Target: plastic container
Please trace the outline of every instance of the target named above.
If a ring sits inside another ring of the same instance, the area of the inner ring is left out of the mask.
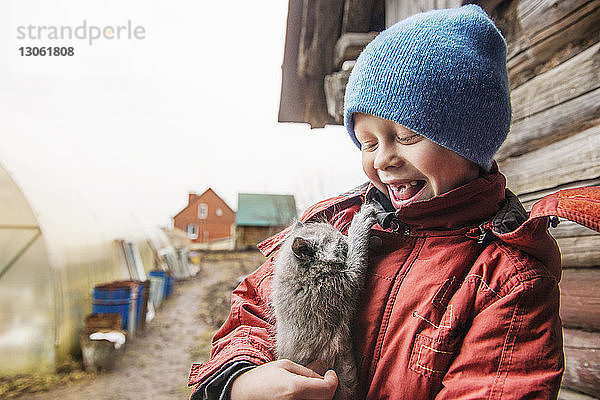
[[[93,314],[98,314],[117,313],[121,315],[121,329],[127,329],[129,322],[131,304],[131,289],[128,287],[119,287],[111,286],[111,284],[107,284],[103,285],[99,285],[94,288],[92,310]]]
[[[167,298],[170,297],[173,292],[174,282],[174,278],[172,275],[168,274],[167,273],[166,280],[166,296]]]
[[[94,288],[92,312],[95,314],[118,313],[121,315],[121,328],[131,334],[135,333],[136,327],[138,290],[141,285],[134,281],[117,281],[106,284],[98,285]]]
[[[165,275],[164,271],[152,271],[149,273],[150,279],[150,299],[155,309],[159,309],[162,303],[165,293],[164,289],[165,285]]]
[[[123,355],[125,350],[125,345],[117,348],[114,343],[107,340],[92,340],[90,337],[90,331],[85,330],[80,335],[80,344],[82,352],[82,359],[85,370],[93,372],[102,371],[109,371],[114,369],[115,365]]]
[[[170,294],[170,285],[169,280],[170,276],[166,271],[160,270],[155,270],[150,272],[150,276],[153,277],[161,277],[163,281],[163,287],[162,291],[163,295],[163,300],[167,298]]]

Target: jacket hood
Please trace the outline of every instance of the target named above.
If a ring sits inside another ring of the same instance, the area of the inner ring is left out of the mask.
[[[491,226],[493,234],[505,242],[540,259],[557,279],[560,279],[561,272],[560,265],[560,254],[555,241],[547,231],[550,224],[554,226],[559,223],[558,217],[570,220],[600,233],[600,187],[582,187],[562,190],[544,197],[534,204],[527,220],[515,229],[507,232],[503,232],[493,225]]]

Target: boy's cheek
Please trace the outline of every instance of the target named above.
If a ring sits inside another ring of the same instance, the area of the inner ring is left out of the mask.
[[[389,199],[389,195],[388,191],[387,186],[380,182],[377,176],[378,175],[375,175],[375,179],[372,177],[368,176],[369,179],[372,184]]]
[[[377,172],[373,165],[373,161],[370,156],[369,158],[363,154],[362,159],[362,164],[363,170],[370,181],[377,185],[378,181],[380,184]]]
[[[376,172],[374,173],[370,171],[365,170],[366,175],[370,182],[380,191],[387,197],[389,198],[387,187],[380,181],[378,176]]]
[[[377,189],[383,193],[389,198],[387,188],[380,180],[377,171],[373,166],[374,160],[370,153],[362,153],[362,164],[363,170],[369,180]]]

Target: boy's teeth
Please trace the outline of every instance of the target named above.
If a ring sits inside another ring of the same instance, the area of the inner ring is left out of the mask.
[[[425,184],[425,182],[421,180],[415,180],[400,184],[388,185],[390,198],[395,205],[398,206],[409,200],[414,198],[423,188]]]
[[[397,188],[398,190],[403,189],[404,189],[408,188],[412,186],[415,186],[419,183],[415,180],[413,181],[410,182],[410,183],[398,185]]]

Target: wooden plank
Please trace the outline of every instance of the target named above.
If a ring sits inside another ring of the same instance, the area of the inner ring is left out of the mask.
[[[600,265],[600,233],[592,236],[558,238],[557,241],[561,251],[561,257],[563,268],[592,267]]]
[[[598,398],[589,396],[581,393],[570,390],[564,387],[561,387],[560,390],[558,397],[558,400],[598,400]]]
[[[564,102],[582,95],[600,87],[600,69],[598,65],[600,61],[600,42],[551,70],[534,78],[512,91],[511,98],[513,109],[513,122],[543,111]]]
[[[516,157],[507,159],[499,163],[500,170],[507,178],[509,188],[518,195],[555,188],[573,182],[600,178],[600,124],[578,134],[535,151]]]
[[[589,332],[567,329],[563,329],[564,338],[565,365],[565,373],[563,379],[563,385],[571,389],[596,397],[600,396],[600,334],[597,332]]]
[[[521,0],[517,7],[518,16],[523,33],[528,37],[533,37],[546,30],[550,27],[554,27],[557,23],[565,18],[578,9],[590,2],[589,0],[563,0],[559,1],[553,0]]]
[[[302,25],[300,33],[298,61],[298,75],[301,77],[317,77],[322,79],[324,75],[333,71],[333,50],[338,38],[341,27],[341,22],[344,4],[342,0],[304,0],[303,7]]]
[[[568,238],[600,235],[600,234],[593,230],[586,227],[560,217],[560,222],[557,227],[554,228],[550,227],[549,230],[553,237],[557,239],[564,238]]]
[[[375,4],[375,0],[345,0],[344,8],[344,12],[342,24],[342,33],[351,32],[368,32],[370,28],[373,10]]]
[[[324,76],[333,71],[333,50],[341,29],[343,9],[344,5],[343,0],[304,0],[297,61],[297,73],[302,85],[304,98],[298,103],[304,105],[304,113],[303,120],[309,123],[312,128],[321,128],[331,121],[327,111],[324,89]]]
[[[564,326],[570,328],[579,328],[595,330],[600,330],[600,290],[597,289],[600,282],[600,269],[596,268],[587,268],[585,269],[564,269],[560,284],[561,296],[560,315]]]
[[[527,48],[511,48],[508,54],[509,59],[513,58],[517,52],[528,50],[540,42],[546,40],[550,41],[561,40],[560,37],[568,27],[573,26],[580,25],[582,18],[594,12],[598,7],[596,2],[587,0],[562,0],[559,2],[555,0],[524,0],[517,3],[516,8],[516,17],[519,28],[519,33],[524,39],[524,45]],[[567,43],[565,41],[560,43],[552,43],[554,49],[559,49],[561,44]]]
[[[506,0],[480,0],[476,2],[476,3],[482,7],[488,14],[491,14],[499,5],[505,1]]]
[[[385,8],[386,28],[397,22],[415,14],[435,9],[459,7],[463,2],[462,0],[414,0],[410,1],[400,0],[385,0]]]
[[[411,7],[410,2],[403,1],[397,0],[385,0],[385,11],[386,28],[387,28],[411,15],[412,11]]]
[[[600,3],[587,0],[570,0],[566,1],[540,0],[532,1],[519,1],[515,13],[517,21],[511,21],[511,27],[517,32],[511,33],[508,48],[508,59],[509,75],[512,87],[519,86],[524,82],[573,56],[598,41],[598,34],[600,30]]]
[[[514,122],[507,138],[495,156],[500,162],[510,156],[517,156],[540,148],[578,133],[600,123],[600,87],[583,95],[559,104],[541,112]]]
[[[285,40],[284,53],[282,68],[282,78],[280,102],[278,116],[278,122],[304,122],[304,109],[303,105],[298,103],[304,98],[303,89],[299,78],[297,75],[297,68],[298,46],[301,28],[302,6],[302,0],[289,0]]]
[[[341,67],[344,61],[356,59],[367,44],[377,36],[378,32],[369,32],[367,33],[348,33],[342,34],[335,45],[334,54],[334,66],[337,70]]]
[[[344,92],[350,75],[350,71],[338,71],[326,76],[324,82],[324,86],[327,104],[327,108],[329,115],[333,117],[337,122],[343,124],[343,114]]]

